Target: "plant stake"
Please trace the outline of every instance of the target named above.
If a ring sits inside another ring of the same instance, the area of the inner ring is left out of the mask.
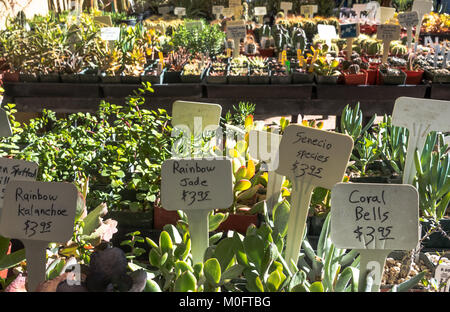
[[[414,163],[414,156],[416,148],[421,152],[429,132],[434,131],[440,131],[445,132],[450,131],[450,123],[448,122],[450,118],[450,101],[435,100],[415,98],[405,97],[399,97],[395,102],[392,115],[392,123],[397,126],[405,127],[409,130],[409,134],[407,151],[403,173],[403,184],[412,184],[415,176],[416,170]]]
[[[418,194],[417,189],[410,185],[399,184],[347,183],[337,183],[331,190],[331,225],[330,236],[336,248],[352,248],[360,253],[359,292],[364,291],[368,274],[374,274],[372,288],[368,291],[379,292],[386,258],[393,250],[411,250],[417,247],[419,239],[419,217]]]
[[[279,154],[279,165],[276,172],[287,177],[292,182],[291,205],[288,227],[285,258],[291,267],[291,269],[295,269],[297,263],[309,209],[312,192],[316,186],[331,189],[335,183],[342,181],[353,147],[353,139],[347,135],[296,125],[290,125],[286,128],[280,143]]]

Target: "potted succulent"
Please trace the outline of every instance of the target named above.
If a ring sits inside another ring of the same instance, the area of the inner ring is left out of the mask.
[[[247,57],[248,56],[241,55],[240,56],[232,58],[230,62],[230,67],[229,67],[227,75],[228,83],[233,84],[248,84],[249,82],[249,76],[248,78],[249,70],[249,61]]]
[[[391,85],[400,85],[405,84],[406,78],[406,74],[401,70],[400,69],[391,67],[387,64],[382,64],[379,68],[380,79],[380,83],[382,84]]]
[[[259,56],[255,56],[257,57],[253,57],[249,58],[250,70],[249,79],[249,83],[252,84],[269,84],[270,80],[269,74],[270,75],[269,69],[267,65],[267,58],[266,58]]]
[[[149,82],[154,85],[155,84],[162,84],[162,83],[164,79],[164,73],[166,70],[166,68],[162,68],[162,64],[158,61],[156,61],[151,64],[145,68],[144,72],[141,77],[141,81],[144,82]]]
[[[166,69],[164,76],[164,83],[180,83],[181,81],[180,75],[183,68],[185,64],[189,61],[190,55],[185,48],[179,48],[177,51],[169,53],[166,64],[167,64]]]
[[[340,75],[338,68],[340,63],[338,59],[333,57],[325,56],[319,56],[313,64],[314,71],[315,75],[315,79],[318,84],[336,84]]]
[[[270,71],[270,80],[271,84],[290,84],[292,81],[292,74],[291,74],[289,65],[285,64],[281,64],[277,59],[273,59],[269,61]]]
[[[344,83],[348,85],[366,85],[367,83],[368,76],[366,71],[360,68],[360,65],[356,64],[353,64],[348,67],[348,69],[342,71],[342,72],[344,79]]]
[[[207,71],[206,76],[206,81],[207,83],[216,84],[226,84],[227,82],[227,72],[228,66],[227,62],[222,61],[218,59],[214,60],[216,61],[213,61]]]
[[[122,68],[122,50],[114,48],[116,49],[112,49],[105,53],[104,57],[100,59],[99,69],[100,73],[101,81],[104,83],[120,83],[121,79],[120,72]]]
[[[195,59],[193,60],[192,60],[184,66],[182,71],[180,74],[181,81],[185,83],[200,83],[203,79],[205,71],[205,66],[202,61]]]
[[[142,75],[144,71],[146,60],[145,54],[142,48],[136,46],[131,50],[124,54],[123,61],[123,70],[121,76],[121,82],[126,83],[139,84]]]

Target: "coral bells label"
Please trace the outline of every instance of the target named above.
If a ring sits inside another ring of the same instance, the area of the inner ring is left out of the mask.
[[[413,186],[404,184],[395,185],[391,184],[347,183],[338,183],[333,188],[331,194],[331,238],[337,248],[372,249],[405,250],[415,249],[419,239],[418,222],[419,213],[418,204],[418,192]]]
[[[286,129],[281,140],[279,151],[279,166],[276,172],[291,179],[330,189],[336,183],[342,181],[346,167],[348,163],[353,146],[353,141],[350,136],[332,132],[296,125],[289,125]]]
[[[161,195],[162,207],[167,210],[218,209],[225,209],[231,206],[233,202],[232,167],[231,160],[224,158],[220,159],[171,159],[164,162],[162,166],[161,173],[162,180],[161,185]]]
[[[3,205],[4,196],[6,188],[9,182],[16,181],[35,181],[37,176],[38,169],[38,165],[35,163],[22,160],[5,158],[0,158],[0,210]]]
[[[20,239],[38,240],[52,242],[64,242],[70,239],[73,233],[73,229],[77,199],[77,190],[75,186],[69,183],[49,182],[13,181],[8,184],[6,188],[0,224],[1,234],[5,236]]]

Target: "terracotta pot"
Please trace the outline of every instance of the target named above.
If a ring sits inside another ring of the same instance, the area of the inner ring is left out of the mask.
[[[6,278],[8,273],[8,269],[7,269],[0,271],[0,278],[6,279],[4,278]],[[11,252],[11,245],[12,245],[10,241],[8,250],[6,254],[7,255],[9,255]]]
[[[5,71],[3,74],[3,81],[15,82],[19,82],[19,72],[15,72]]]
[[[344,73],[343,75],[344,79],[344,83],[347,85],[366,85],[368,80],[368,72],[362,69],[360,73],[356,74]]]
[[[178,211],[168,211],[161,207],[155,206],[154,208],[153,227],[154,229],[161,230],[163,229],[164,225],[169,224],[176,225],[177,221],[179,220],[179,216],[177,212]]]
[[[232,214],[230,214],[226,220],[220,224],[220,225],[217,230],[218,232],[223,231],[222,232],[230,230],[240,232],[238,233],[245,234],[246,232],[248,227],[252,224],[256,226],[257,227],[259,227],[260,223],[260,221],[257,215]]]

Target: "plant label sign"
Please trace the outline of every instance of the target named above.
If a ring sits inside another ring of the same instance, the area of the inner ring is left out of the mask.
[[[216,19],[219,19],[221,14],[223,13],[224,7],[225,6],[212,6],[212,12],[216,17]]]
[[[234,16],[234,9],[232,8],[224,8],[222,12],[222,13],[224,16],[225,17],[230,17]]]
[[[119,40],[120,34],[120,28],[118,27],[104,27],[106,28],[101,28],[101,33],[100,35],[102,40],[109,41],[115,41]]]
[[[327,25],[319,24],[317,25],[318,29],[318,33],[319,37],[320,38],[326,41],[327,45],[330,46],[331,44],[331,40],[334,39],[338,38],[335,26],[331,25]]]
[[[292,10],[292,2],[288,2],[282,1],[280,4],[280,9],[284,12],[285,16],[286,18],[289,10]]]
[[[0,215],[1,213],[1,209],[3,206],[4,197],[6,188],[9,182],[16,181],[35,181],[37,177],[38,169],[38,164],[31,162],[18,159],[0,158]]]
[[[366,11],[367,7],[367,4],[353,4],[352,8],[355,12],[357,17],[358,22],[359,21],[361,17],[361,12]]]
[[[410,185],[404,184],[343,183],[338,183],[332,188],[331,197],[331,239],[337,248],[370,249],[409,250],[416,248],[419,238],[419,224],[418,193],[416,188]]]
[[[178,16],[178,18],[182,18],[181,17],[186,15],[186,8],[184,7],[175,7],[174,10],[174,14]]]
[[[383,42],[383,53],[382,62],[385,63],[387,62],[387,58],[389,54],[390,41],[397,40],[400,38],[400,32],[401,30],[400,25],[392,24],[383,24],[377,26],[377,39],[384,41]]]
[[[435,278],[438,284],[438,291],[441,292],[450,292],[450,264],[446,263],[441,263],[436,267],[435,272]]]
[[[409,131],[409,135],[407,151],[403,176],[403,184],[412,184],[416,171],[414,163],[414,154],[417,147],[421,153],[429,131],[439,131],[446,132],[450,131],[450,101],[436,100],[416,98],[406,97],[399,97],[395,102],[392,115],[392,123],[397,126],[406,127]]]
[[[353,139],[347,135],[306,127],[294,124],[287,126],[280,143],[279,152],[279,165],[276,172],[289,178],[293,185],[291,197],[291,209],[288,226],[287,241],[285,258],[290,264],[292,262],[297,263],[299,253],[307,218],[312,193],[314,188],[318,186],[329,189],[335,184],[342,181],[353,147]]]
[[[205,128],[212,130],[216,129],[219,125],[222,108],[220,105],[216,104],[182,101],[174,101],[172,108],[172,123],[173,127],[188,129],[190,133],[196,136],[203,133]]]
[[[395,15],[396,9],[391,7],[380,7],[379,11],[380,13],[380,23],[383,24],[388,21]]]
[[[423,20],[424,15],[430,12],[432,12],[433,8],[433,1],[431,0],[415,0],[413,3],[411,11],[416,11],[418,14],[419,21],[419,25],[421,25]],[[417,43],[419,42],[419,38],[421,29],[421,27],[416,27],[415,36],[415,43],[416,41],[415,47],[415,51],[417,48]]]
[[[372,20],[376,20],[379,12],[380,5],[378,1],[371,1],[366,4],[366,9],[368,13],[368,17],[372,19]]]
[[[267,8],[264,6],[259,6],[254,8],[254,14],[257,16],[263,16],[267,14]]]
[[[7,113],[6,112],[6,111],[1,108],[0,109],[0,137],[7,137],[12,136],[12,131]]]
[[[161,169],[161,198],[162,206],[168,210],[184,210],[188,218],[192,243],[191,247],[193,260],[194,263],[203,262],[203,256],[209,244],[209,211],[215,209],[226,209],[232,205],[234,199],[232,177],[232,164],[231,160],[226,158],[204,159],[192,159],[170,159],[164,162]]]
[[[310,17],[309,18],[313,17],[314,13],[317,13],[318,11],[318,6],[316,5],[302,5],[300,8],[300,13],[306,17]]]
[[[73,235],[74,222],[78,195],[78,191],[74,184],[57,182],[11,181],[6,188],[4,202],[4,207],[1,212],[0,227],[1,235],[21,240],[25,246],[28,274],[28,291],[34,291],[39,284],[45,280],[46,258],[46,248],[50,242],[67,242]]]
[[[401,26],[405,27],[407,30],[407,44],[408,52],[411,48],[412,36],[412,30],[413,26],[415,26],[419,24],[419,17],[417,12],[415,11],[411,11],[413,12],[408,12],[402,13],[398,15],[398,19]]]
[[[371,291],[379,291],[384,266],[386,258],[392,250],[412,250],[417,246],[419,239],[419,196],[416,188],[410,185],[402,184],[338,183],[331,190],[331,224],[330,237],[337,248],[351,248],[357,250],[360,255],[359,291],[363,291],[365,282],[368,274],[373,274],[373,283]]]
[[[241,0],[229,0],[229,6],[230,8],[237,7],[241,6],[242,4]]]
[[[113,27],[113,25],[112,21],[111,16],[107,15],[108,16],[95,16],[94,19],[94,23],[96,23],[102,26],[107,27]]]
[[[232,181],[232,164],[230,159],[170,159],[164,162],[161,169],[162,182],[161,183],[161,199],[163,208],[167,210],[189,210],[196,209],[200,210],[221,209],[225,209],[231,206],[233,202]]]
[[[167,15],[172,11],[172,7],[170,6],[159,6],[158,9],[158,13],[162,15]]]
[[[261,169],[268,171],[268,179],[266,197],[267,207],[269,211],[272,211],[274,207],[279,200],[282,184],[284,180],[284,176],[277,174],[275,171],[278,166],[278,156],[279,146],[282,136],[278,134],[265,131],[255,130],[251,130],[249,134],[249,153],[252,158],[257,159],[262,162]]]
[[[233,57],[235,57],[239,56],[240,43],[240,39],[245,38],[247,31],[246,33],[246,29],[245,22],[243,20],[239,20],[235,21],[228,21],[227,24],[227,37],[233,39],[234,42],[234,46]]]
[[[353,39],[358,37],[360,32],[360,27],[359,23],[349,23],[347,24],[340,24],[339,30],[340,38],[346,39],[347,55],[347,60],[350,60],[352,52],[353,40]]]

